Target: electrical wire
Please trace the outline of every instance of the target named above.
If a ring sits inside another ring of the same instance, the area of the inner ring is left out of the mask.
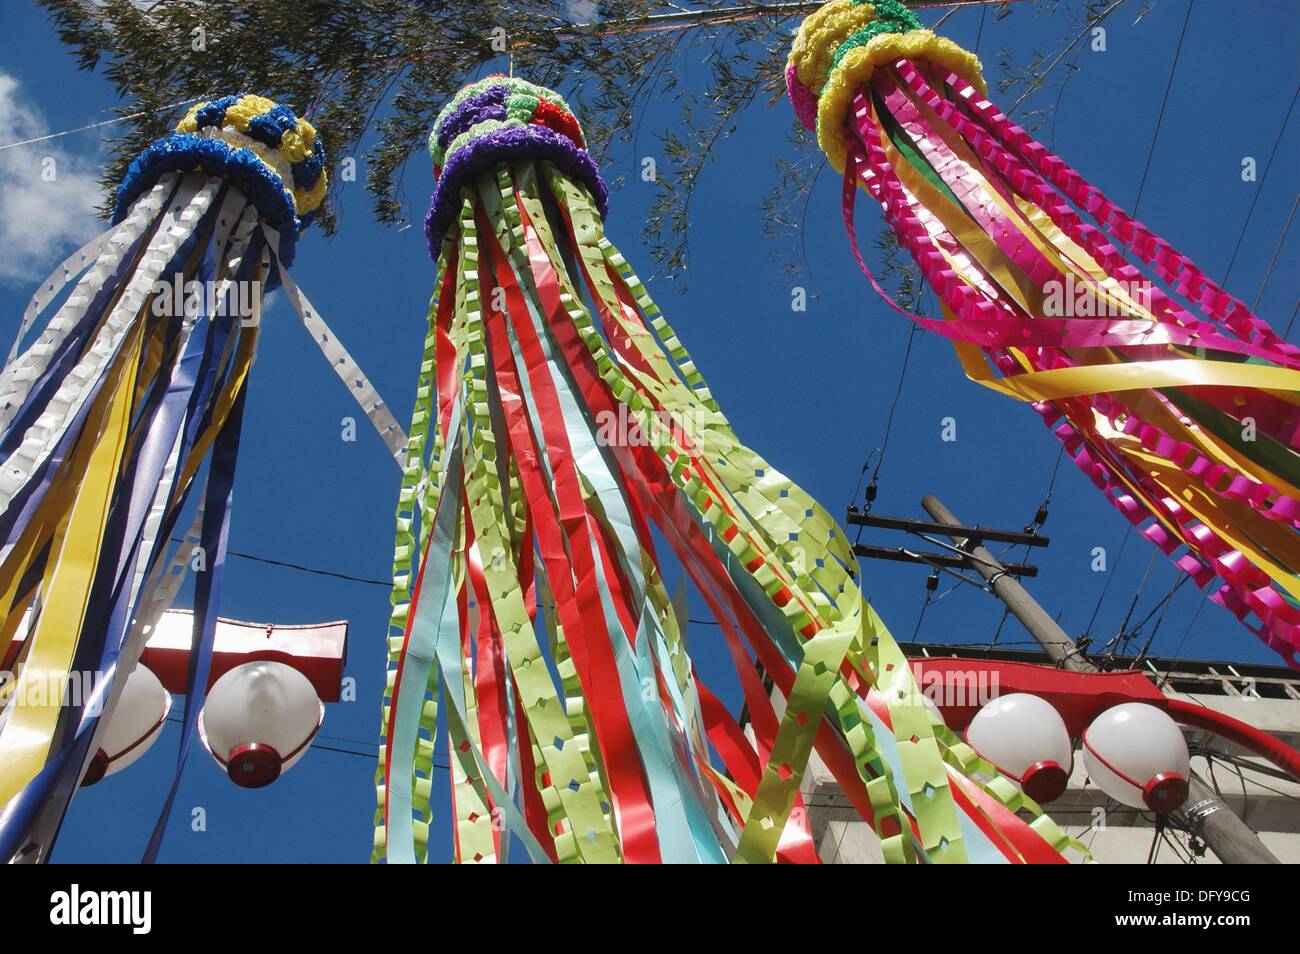
[[[306,565],[264,557],[244,552],[228,550],[226,555],[251,561],[349,581],[392,589],[392,582],[360,577],[342,572],[312,567]]]
[[[20,141],[0,145],[0,151],[51,140],[74,134],[123,122],[144,116],[168,111],[199,102],[210,97],[202,96],[159,107],[88,124],[75,128],[56,132]]]
[[[915,644],[925,615],[926,610],[931,602],[928,588],[925,593],[925,597],[915,625],[913,633],[910,642]]]
[[[1087,626],[1084,631],[1085,636],[1090,634],[1110,584],[1114,577],[1120,563],[1126,545],[1132,530],[1132,524],[1129,524],[1122,539],[1120,547],[1117,553],[1115,564],[1107,574],[1105,582]]]
[[[998,641],[1001,632],[1010,612],[1010,606],[1005,606],[1002,615],[991,639],[986,648],[986,656],[990,655]]]
[[[1128,631],[1128,620],[1131,620],[1138,605],[1138,601],[1147,587],[1147,581],[1151,574],[1151,569],[1156,563],[1157,550],[1151,550],[1151,559],[1147,560],[1147,570],[1141,576],[1141,581],[1132,601],[1128,606],[1128,610],[1125,614],[1125,621],[1119,625],[1119,638]]]
[[[1168,683],[1177,664],[1181,660],[1184,649],[1197,618],[1206,604],[1206,600],[1202,599],[1198,604],[1196,610],[1191,618],[1185,631],[1176,649],[1174,657],[1170,661],[1165,673],[1157,685],[1162,688]],[[1204,627],[1197,635],[1199,637],[1204,631]]]
[[[1058,456],[1054,464],[1046,493],[1045,492],[1044,504],[1050,501],[1065,449],[1065,445],[1063,443],[1058,452]]]
[[[1139,633],[1143,625],[1176,590],[1180,580],[1176,579],[1174,585],[1164,599],[1157,603],[1144,619],[1130,630],[1129,623],[1147,583],[1158,551],[1153,549],[1148,565],[1128,610],[1115,636],[1110,639],[1101,651],[1105,653],[1118,643],[1124,643],[1126,648],[1127,642]],[[1188,579],[1187,574],[1180,574],[1182,580]],[[1113,656],[1113,651],[1108,654]]]
[[[302,572],[391,589],[392,585],[391,581],[387,581],[365,578],[339,571],[315,567],[290,561],[275,559],[241,551],[227,550],[227,555],[233,557],[278,567],[297,570]],[[175,543],[182,543],[187,542],[183,538],[172,537],[171,541]]]
[[[1084,28],[1069,45],[1062,50],[1052,62],[1039,74],[1035,78],[1028,88],[1005,113],[1009,117],[1034,92],[1041,86],[1046,78],[1055,68],[1074,48],[1077,44],[1087,36],[1116,9],[1126,0],[1115,0],[1112,4],[1103,11],[1094,19],[1089,19]]]
[[[1160,107],[1132,212],[1133,217],[1137,215],[1153,157],[1180,58],[1183,43],[1195,0],[1188,0],[1187,11],[1180,32],[1169,76]]]
[[[1163,841],[1164,827],[1164,822],[1159,816],[1157,819],[1151,846],[1148,855],[1146,864],[1150,865],[1155,863],[1160,845]]]
[[[1273,779],[1289,783],[1295,783],[1299,780],[1289,773],[1270,765],[1256,764],[1243,757],[1228,754],[1205,745],[1197,746],[1189,746],[1190,754],[1195,755],[1211,753],[1219,760],[1239,767],[1247,771],[1260,774]],[[1279,791],[1278,794],[1300,801],[1300,796],[1284,793]]]
[[[870,481],[867,486],[867,496],[864,509],[869,512],[875,497],[879,473],[887,451],[895,414],[901,395],[909,365],[914,341],[920,327],[917,323],[911,323],[902,364],[899,375],[895,393],[887,416],[884,433]],[[862,531],[860,526],[858,533],[859,537]]]
[[[1189,851],[1185,853],[1179,846],[1177,842],[1173,839],[1170,833],[1170,826],[1166,823],[1162,837],[1163,840],[1169,847],[1179,861],[1184,864],[1195,864],[1197,863]]]
[[[847,818],[842,820],[842,828],[839,836],[836,842],[835,852],[830,863],[839,863],[839,858],[845,836],[848,832],[850,825],[853,821]]]
[[[1163,606],[1147,639],[1139,651],[1131,667],[1136,668],[1141,662],[1152,645],[1161,625],[1165,615],[1171,603],[1171,599],[1177,591],[1190,577],[1182,574],[1172,587],[1170,591],[1161,602]],[[1135,630],[1139,632],[1146,621],[1145,619]],[[1146,619],[1150,618],[1150,612]],[[1155,612],[1154,607],[1151,613]]]
[[[1049,482],[1042,501],[1038,507],[1030,523],[1025,528],[1026,533],[1036,534],[1047,519],[1055,483],[1066,446],[1061,444],[1049,478]],[[1020,558],[1020,562],[1025,563],[1028,559],[1032,548],[1027,542],[1024,546],[1024,552]],[[996,557],[1000,562],[1003,553],[1009,552],[1016,544],[1008,544]]]
[[[1142,620],[1138,622],[1134,628],[1135,631],[1140,631],[1143,627],[1157,611],[1161,611],[1163,617],[1163,609],[1167,609],[1168,603],[1181,586],[1185,584],[1192,577],[1184,573],[1180,573],[1171,587],[1168,593],[1159,601],[1152,608]]]
[[[1257,311],[1259,303],[1263,296],[1266,287],[1271,277],[1272,272],[1282,249],[1296,212],[1297,206],[1300,206],[1300,193],[1298,193],[1291,208],[1282,233],[1278,241],[1255,299],[1251,307],[1251,311]]]
[[[1232,253],[1221,284],[1226,285],[1240,249],[1246,236],[1248,227],[1272,165],[1274,157],[1279,147],[1300,93],[1300,85],[1298,85],[1287,110],[1266,162],[1265,166],[1251,200],[1248,211]]]
[[[333,739],[338,741],[351,742],[358,744],[372,744],[350,739],[341,739],[332,736],[316,735],[308,748],[362,757],[372,761],[377,757],[377,752],[365,752],[323,744],[317,739]],[[173,717],[169,715],[165,720],[178,725],[183,724],[183,719],[179,717]],[[449,765],[434,761],[432,767],[449,770]]]
[[[1289,320],[1283,335],[1284,340],[1288,338],[1296,317],[1299,312],[1300,314],[1300,301],[1298,301]]]

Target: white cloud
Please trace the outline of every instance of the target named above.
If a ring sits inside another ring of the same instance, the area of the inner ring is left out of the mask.
[[[94,214],[100,198],[95,161],[68,151],[59,141],[53,140],[0,150],[0,258],[0,284],[21,287],[34,286],[48,275],[62,258],[106,227]],[[13,76],[0,71],[0,144],[14,143],[48,134],[52,129]]]

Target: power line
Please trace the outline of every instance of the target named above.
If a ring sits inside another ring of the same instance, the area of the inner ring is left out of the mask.
[[[1031,522],[1025,529],[1028,533],[1035,533],[1047,519],[1049,506],[1065,450],[1065,445],[1061,444],[1052,470],[1044,497]],[[1010,607],[1006,606],[992,637],[987,645],[986,655],[990,654],[997,643],[1004,625],[1010,612]],[[1029,556],[1031,546],[1026,544],[1020,561],[1025,562]],[[1009,544],[995,558],[1001,560],[1002,554],[1012,549],[1015,544]]]
[[[1240,777],[1243,770],[1288,783],[1295,781],[1289,774],[1261,765],[1254,764],[1246,759],[1207,748],[1192,753],[1202,755],[1211,765],[1216,760],[1227,763],[1235,769]],[[1300,796],[1270,786],[1255,778],[1250,778],[1249,783],[1293,801],[1300,802]]]
[[[959,7],[955,6],[945,12],[932,26],[929,27],[931,32],[937,32],[940,26],[948,20],[952,15],[956,13]]]
[[[1153,548],[1147,567],[1116,635],[1110,641],[1105,648],[1108,649],[1116,643],[1129,638],[1128,625],[1148,581],[1158,550]]]
[[[867,486],[864,510],[869,511],[877,493],[879,473],[887,450],[897,406],[899,402],[910,362],[910,356],[919,325],[912,323],[910,328],[902,364],[894,395],[887,417],[884,433],[870,481]],[[859,540],[863,530],[860,525],[858,532]]]
[[[1049,515],[1049,506],[1051,502],[1055,483],[1065,451],[1065,446],[1063,442],[1060,447],[1049,478],[1049,482],[1041,502],[1035,512],[1031,521],[1025,528],[1025,532],[1029,534],[1036,534],[1046,521]],[[1022,561],[1028,558],[1031,546],[1026,542]],[[1010,550],[1014,544],[1007,546],[1002,552]],[[1002,558],[1000,553],[997,558]]]
[[[1272,273],[1273,268],[1277,261],[1294,218],[1297,207],[1300,203],[1300,193],[1298,193],[1294,201],[1280,237],[1268,266],[1267,270],[1251,308],[1252,312],[1256,311]]]
[[[1127,528],[1116,557],[1115,564],[1107,574],[1105,582],[1087,626],[1084,631],[1085,635],[1089,634],[1096,619],[1107,591],[1122,559],[1122,555],[1132,530],[1131,523]]]
[[[1204,598],[1199,601],[1196,609],[1189,621],[1188,625],[1175,650],[1174,657],[1170,660],[1163,678],[1159,681],[1159,685],[1162,689],[1169,681],[1178,663],[1181,659],[1193,627],[1202,610],[1208,601]],[[1204,632],[1203,628],[1197,635],[1198,638]],[[1205,596],[1204,591],[1200,591],[1203,598]]]
[[[374,761],[377,757],[377,752],[364,752],[324,744],[316,740],[326,739],[365,745],[378,743],[369,743],[358,740],[349,739],[317,734],[308,747],[312,749],[316,749],[361,757]],[[183,724],[183,719],[178,717],[174,718],[169,715],[166,721],[179,725]],[[448,770],[448,765],[434,761],[432,767]]]
[[[1164,826],[1163,819],[1158,815],[1153,838],[1146,862],[1149,865],[1155,863],[1160,845],[1164,839]]]
[[[378,743],[372,740],[361,740],[318,733],[315,738],[352,744],[378,747]]]
[[[233,550],[226,550],[228,556],[279,567],[291,569],[312,574],[391,589],[392,585],[391,581],[386,581],[360,577],[340,571],[326,569],[288,561],[271,558],[245,552]],[[184,539],[172,537],[172,542],[179,543],[185,543]]]
[[[1187,573],[1179,573],[1178,577],[1173,584],[1167,593],[1147,614],[1143,619],[1136,624],[1134,631],[1140,631],[1143,627],[1157,611],[1167,607],[1168,603],[1179,588],[1191,578]]]
[[[1194,0],[1188,0],[1187,12],[1179,36],[1173,61],[1171,66],[1169,78],[1163,95],[1159,112],[1133,208],[1133,216],[1137,215],[1138,210],[1149,171],[1175,76],[1187,27],[1189,22]]]
[[[1283,335],[1284,340],[1288,337],[1298,312],[1300,314],[1300,301],[1298,301],[1289,320]]]
[[[1049,480],[1049,484],[1045,494],[1045,502],[1050,501],[1055,481],[1059,472],[1060,465],[1066,445],[1062,444],[1058,452],[1058,456],[1054,464]]]
[[[1168,821],[1162,816],[1157,816],[1156,821],[1157,827],[1160,831],[1162,842],[1168,845],[1175,856],[1182,864],[1192,864],[1196,863],[1190,852],[1185,853],[1171,836]]]
[[[46,141],[89,130],[124,122],[147,115],[163,112],[199,102],[208,97],[202,96],[149,110],[145,110],[85,125],[77,128],[60,131],[16,142],[0,145],[0,151]]]
[[[1008,117],[1034,92],[1042,85],[1046,78],[1064,58],[1082,40],[1126,0],[1115,0],[1112,4],[1103,11],[1094,19],[1088,19],[1084,28],[1068,46],[1059,53],[1049,66],[1036,76],[1033,83],[1029,87],[1005,113]]]
[[[873,483],[878,474],[885,455],[886,454],[895,413],[905,381],[906,373],[909,365],[912,348],[917,332],[920,326],[913,323],[910,328],[902,366],[894,395],[888,415],[880,453],[873,474]]]
[[[1240,249],[1243,243],[1250,222],[1272,165],[1274,157],[1278,149],[1300,93],[1300,85],[1298,85],[1271,149],[1262,174],[1253,195],[1248,211],[1229,261],[1222,284],[1226,285]]]
[[[926,610],[930,603],[930,590],[926,589],[924,601],[919,613],[910,642],[915,643],[925,615]]]
[[[226,555],[251,561],[323,576],[391,589],[392,582],[365,578],[342,572],[288,561],[280,560],[239,551],[228,550]],[[716,619],[687,618],[689,624],[709,625],[721,625]],[[173,542],[185,542],[173,537]]]
[[[1010,607],[1006,605],[993,635],[987,646],[986,652],[986,656],[990,655],[997,644],[1002,630],[1010,612]]]
[[[1171,600],[1177,591],[1191,576],[1182,573],[1165,598],[1156,606],[1160,608],[1160,612],[1147,639],[1140,649],[1133,664],[1133,668],[1137,667],[1153,643],[1168,609],[1172,605]],[[1147,619],[1156,611],[1154,607],[1146,618],[1136,627],[1135,634],[1140,632]]]
[[[387,589],[392,589],[392,582],[360,577],[342,572],[313,567],[288,561],[284,561],[233,550],[228,550],[227,555],[255,562],[287,568],[318,575],[341,579],[348,581],[383,587]]]

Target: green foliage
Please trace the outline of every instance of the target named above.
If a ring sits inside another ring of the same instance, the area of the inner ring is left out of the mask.
[[[688,266],[688,227],[694,191],[720,140],[734,130],[743,110],[761,95],[772,103],[784,93],[783,65],[797,19],[820,5],[711,0],[693,3],[688,24],[662,19],[683,16],[682,7],[651,0],[369,0],[37,0],[84,70],[101,70],[121,97],[122,135],[110,141],[110,159],[104,168],[105,212],[130,160],[154,139],[166,134],[193,101],[239,92],[258,92],[290,105],[316,123],[332,164],[357,157],[377,220],[401,225],[423,214],[424,196],[408,201],[402,186],[407,160],[424,161],[424,144],[437,113],[466,81],[506,69],[562,92],[580,118],[598,163],[627,146],[638,156],[640,127],[653,102],[658,146],[657,195],[645,228],[659,267],[675,272]],[[775,157],[778,188],[765,200],[766,231],[783,246],[781,274],[807,273],[802,223],[824,160],[812,139],[797,128],[791,139],[794,158]],[[332,235],[340,212],[340,190],[334,190],[318,221]],[[1043,82],[1007,59],[1003,66],[1014,88]],[[1100,0],[1084,0],[1083,20],[1097,20]],[[1064,0],[1044,0],[1036,5],[1053,13]],[[676,118],[663,118],[663,103]]]
[[[402,223],[409,218],[401,190],[403,167],[413,152],[421,152],[437,111],[468,79],[508,68],[510,56],[516,72],[568,94],[598,150],[629,130],[639,91],[673,35],[634,33],[636,26],[662,5],[650,0],[621,0],[616,6],[622,30],[575,37],[574,21],[594,14],[596,5],[577,1],[566,6],[547,0],[347,0],[296,0],[282,3],[259,0],[161,0],[152,4],[134,0],[38,0],[84,70],[101,69],[123,99],[119,114],[132,117],[114,141],[102,181],[107,191],[116,187],[132,157],[154,139],[168,132],[191,101],[242,91],[255,91],[289,104],[317,124],[332,162],[363,153],[374,214],[383,223]],[[336,227],[337,195],[320,221],[328,233]]]
[[[663,92],[670,95],[680,109],[681,122],[658,136],[667,168],[658,175],[658,190],[646,228],[660,264],[673,272],[688,267],[691,200],[700,177],[713,156],[718,141],[735,131],[741,112],[763,92],[775,99],[784,95],[784,66],[791,38],[773,19],[764,17],[695,32],[681,55],[692,68],[697,55],[704,51],[703,64],[710,71],[701,96],[678,86],[675,76],[669,73]]]
[[[123,134],[112,140],[102,180],[107,193],[101,211],[111,209],[111,196],[132,158],[152,140],[168,133],[190,102],[235,92],[255,91],[287,103],[316,123],[333,165],[348,155],[359,159],[375,217],[385,224],[403,224],[422,215],[424,196],[409,202],[403,191],[403,170],[413,155],[422,162],[425,140],[439,109],[467,80],[511,69],[566,96],[583,123],[593,155],[600,163],[613,151],[638,147],[639,119],[653,101],[675,101],[682,121],[656,133],[662,157],[656,181],[658,195],[646,229],[661,267],[685,268],[691,195],[718,139],[733,129],[740,113],[762,91],[779,95],[791,30],[816,1],[766,16],[762,3],[752,5],[743,16],[710,13],[686,27],[666,29],[649,17],[675,9],[656,0],[568,0],[295,0],[289,3],[260,0],[38,0],[84,70],[100,69],[122,98]],[[335,231],[340,205],[336,189],[318,221],[329,235]],[[678,72],[706,71],[703,95],[679,87]],[[737,0],[710,0],[695,9],[735,8]]]

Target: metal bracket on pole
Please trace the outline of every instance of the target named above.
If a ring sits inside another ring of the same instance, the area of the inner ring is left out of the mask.
[[[917,534],[940,534],[951,537],[960,537],[976,545],[984,541],[1002,542],[1033,547],[1046,547],[1051,543],[1048,537],[1035,533],[991,529],[977,526],[971,527],[949,522],[934,522],[882,516],[860,510],[852,506],[847,511],[846,522],[850,524],[902,531]]]
[[[993,559],[980,544],[986,540],[1030,547],[1044,547],[1050,544],[1050,539],[1035,532],[1022,532],[963,526],[953,521],[935,522],[883,516],[849,507],[846,518],[848,524],[890,530],[904,531],[948,552],[942,553],[915,550],[906,547],[890,548],[864,544],[854,544],[853,551],[859,557],[925,564],[987,591],[987,587],[955,570],[976,571],[993,585],[1002,577],[1037,577],[1038,567],[1024,563],[1001,563]],[[938,538],[936,534],[952,538],[961,544]]]

